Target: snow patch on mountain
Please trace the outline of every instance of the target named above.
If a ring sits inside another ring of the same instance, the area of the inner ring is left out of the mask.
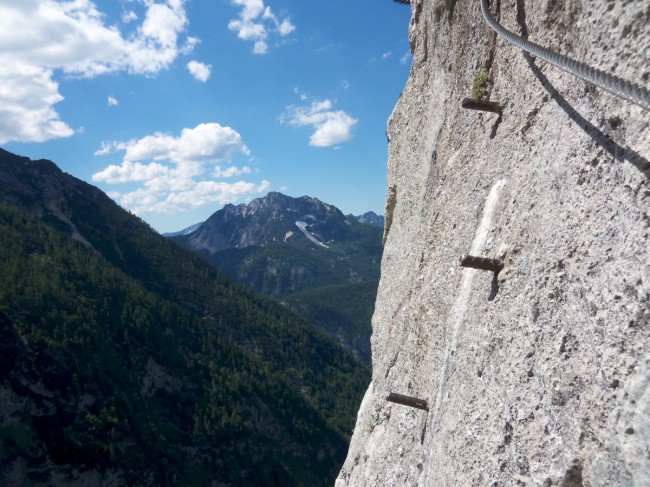
[[[324,248],[329,248],[327,245],[321,242],[312,234],[305,228],[309,225],[305,222],[301,221],[296,221],[295,224],[304,234],[308,239],[317,245],[318,245]]]

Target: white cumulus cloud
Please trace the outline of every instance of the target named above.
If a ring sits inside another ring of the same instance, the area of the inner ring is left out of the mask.
[[[285,18],[278,26],[277,24],[278,33],[282,36],[286,36],[288,35],[295,30],[295,27],[291,22],[289,18]]]
[[[187,64],[187,68],[194,78],[198,81],[205,83],[209,78],[211,74],[212,70],[212,66],[199,62],[195,61],[191,61]]]
[[[143,3],[143,21],[126,37],[116,26],[107,24],[105,17],[92,0],[1,0],[0,5],[0,78],[2,82],[0,92],[0,141],[40,141],[72,135],[73,131],[61,120],[53,107],[64,98],[58,93],[58,85],[54,80],[57,73],[84,78],[89,78],[112,72],[124,71],[134,74],[152,75],[170,66],[180,53],[179,40],[188,23],[183,0],[168,0],[157,3],[148,0]],[[123,22],[135,22],[139,16],[130,10],[123,15]],[[187,46],[193,46],[197,42],[186,39]],[[11,86],[19,86],[20,90],[11,90]]]
[[[110,184],[114,184],[138,181],[146,181],[168,174],[169,170],[167,166],[157,163],[143,164],[138,162],[134,163],[130,161],[126,160],[120,165],[111,165],[102,171],[93,175],[93,179],[97,181],[102,181]]]
[[[221,166],[217,165],[212,175],[216,177],[226,178],[238,176],[245,174],[251,174],[252,170],[248,166],[244,166],[240,168],[236,167],[237,166],[232,166],[225,168]]]
[[[262,55],[267,53],[268,51],[268,44],[264,41],[259,40],[255,42],[253,50],[253,53],[256,54]]]
[[[358,120],[342,110],[333,110],[333,104],[331,100],[326,99],[324,100],[314,100],[310,105],[304,106],[289,106],[280,118],[281,123],[286,123],[290,125],[299,127],[310,126],[315,130],[310,137],[310,145],[317,147],[324,147],[335,146],[350,140],[353,137],[351,131],[352,127],[358,123]]]
[[[285,37],[292,33],[296,28],[288,16],[283,18],[280,22],[277,16],[273,13],[270,7],[264,5],[264,0],[232,0],[232,4],[241,7],[239,18],[231,20],[228,24],[228,28],[236,33],[240,39],[254,42],[253,53],[261,55],[268,53],[268,40],[270,36],[274,36]]]
[[[188,55],[189,54],[194,50],[195,46],[199,44],[201,41],[199,38],[188,36],[186,40],[185,45],[180,49],[180,53],[184,55]]]
[[[119,102],[114,96],[110,95],[107,100],[108,106],[116,106],[120,103]]]
[[[10,141],[28,141],[41,142],[49,139],[71,136],[74,132],[60,117],[53,107],[65,98],[58,93],[58,84],[52,80],[52,71],[41,67],[19,63],[3,64],[0,59],[0,145]]]
[[[138,15],[133,11],[124,11],[122,15],[122,21],[125,23],[129,23],[138,20]]]
[[[202,123],[193,128],[184,128],[179,136],[161,133],[155,133],[137,140],[104,142],[95,154],[104,155],[116,152],[124,152],[123,161],[118,165],[110,165],[92,176],[93,180],[110,184],[141,183],[141,187],[126,193],[113,192],[113,197],[123,205],[136,213],[170,213],[198,208],[213,203],[225,204],[267,191],[271,184],[264,180],[260,182],[240,181],[233,182],[215,181],[214,178],[231,178],[253,173],[249,167],[232,165],[233,158],[238,154],[249,156],[250,152],[242,140],[240,134],[230,127],[224,127],[216,123]],[[208,166],[213,169],[206,174]]]

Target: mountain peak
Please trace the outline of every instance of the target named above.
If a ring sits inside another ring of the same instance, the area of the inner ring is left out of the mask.
[[[354,216],[355,219],[364,224],[377,227],[383,228],[385,223],[383,215],[379,215],[372,211],[369,211],[359,216]]]
[[[247,204],[227,205],[209,217],[203,225],[186,237],[176,237],[193,250],[204,251],[211,254],[229,248],[243,248],[253,246],[264,246],[275,243],[286,243],[299,241],[308,242],[318,247],[327,248],[328,242],[344,240],[349,237],[351,223],[338,208],[311,196],[291,197],[278,192],[270,192],[266,196],[255,199]]]

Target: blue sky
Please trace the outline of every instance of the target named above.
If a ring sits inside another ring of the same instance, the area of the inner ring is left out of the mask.
[[[0,147],[33,158],[50,158],[68,173],[97,186],[162,232],[178,230],[204,219],[227,203],[244,203],[274,190],[293,196],[311,195],[339,207],[344,213],[383,212],[386,184],[387,143],[385,133],[387,120],[407,80],[411,62],[408,40],[409,7],[390,0],[323,1],[287,0],[1,0],[0,5]]]

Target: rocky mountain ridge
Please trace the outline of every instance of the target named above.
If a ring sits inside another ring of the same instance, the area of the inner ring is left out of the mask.
[[[241,249],[252,246],[263,246],[276,243],[286,243],[291,239],[306,238],[317,246],[326,247],[329,242],[349,238],[348,226],[358,219],[354,217],[347,217],[336,207],[309,196],[294,198],[278,192],[270,192],[265,197],[254,199],[250,203],[237,205],[228,204],[216,212],[194,231],[189,233],[183,243],[189,248],[213,254],[218,251],[233,248]]]
[[[349,214],[345,216],[349,220],[355,220],[361,223],[372,226],[384,228],[384,215],[379,215],[372,211],[368,211],[368,212],[358,215]],[[163,236],[168,237],[174,237],[188,235],[199,229],[204,222],[199,222],[189,226],[181,230],[177,231],[163,233]]]

